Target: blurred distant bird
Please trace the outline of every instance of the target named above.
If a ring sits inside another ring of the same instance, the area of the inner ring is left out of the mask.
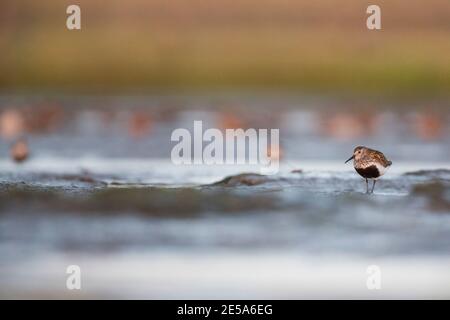
[[[28,144],[27,144],[26,140],[22,139],[20,139],[13,144],[10,150],[10,153],[11,157],[15,162],[20,163],[24,161],[28,158],[29,152]]]
[[[392,162],[387,159],[382,152],[375,150],[363,146],[359,146],[354,149],[353,155],[344,163],[346,163],[353,159],[354,168],[366,181],[366,193],[369,193],[369,185],[368,180],[372,178],[373,182],[371,193],[373,193],[376,181],[380,177],[387,171],[388,167],[392,165]]]
[[[25,125],[24,116],[18,109],[14,109],[10,108],[12,109],[7,109],[1,112],[0,113],[0,136],[8,139],[15,138],[21,135],[25,129]]]

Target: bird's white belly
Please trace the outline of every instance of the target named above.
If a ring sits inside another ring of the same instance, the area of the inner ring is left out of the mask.
[[[378,163],[375,163],[371,162],[373,163],[368,163],[365,165],[357,167],[355,163],[355,169],[365,169],[369,167],[374,166],[377,168],[379,175],[379,176],[375,178],[370,178],[376,180],[386,173],[388,167],[384,167],[384,166]]]
[[[385,167],[382,165],[378,163],[375,164],[375,165],[379,173],[380,177],[386,173],[387,169],[387,167]]]

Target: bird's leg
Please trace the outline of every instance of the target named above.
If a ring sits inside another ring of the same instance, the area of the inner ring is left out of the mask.
[[[375,186],[376,182],[375,178],[373,181],[372,191],[370,192],[373,193],[374,191]]]
[[[369,192],[369,188],[368,179],[367,178],[365,179],[366,183],[366,194],[370,193]]]

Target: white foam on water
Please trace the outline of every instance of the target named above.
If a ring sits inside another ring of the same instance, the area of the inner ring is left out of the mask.
[[[194,183],[201,184],[212,183],[231,175],[247,172],[257,173],[257,167],[249,165],[175,165],[168,159],[122,158],[106,158],[94,157],[67,158],[49,157],[37,157],[19,165],[9,160],[0,160],[0,172],[5,173],[43,173],[66,174],[76,174],[86,170],[95,174],[100,174],[124,177],[144,183],[177,184],[190,184]],[[349,172],[354,174],[354,168],[339,161],[312,161],[290,160],[281,163],[278,176],[295,176],[297,173],[291,173],[292,170],[299,169],[305,174],[319,178],[342,177],[349,177]],[[382,179],[390,179],[395,178],[404,173],[420,170],[450,169],[450,162],[399,162],[392,165]],[[357,175],[351,175],[350,177],[357,177]]]

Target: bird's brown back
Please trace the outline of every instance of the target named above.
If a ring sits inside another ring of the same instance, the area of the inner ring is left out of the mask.
[[[385,167],[391,166],[392,162],[388,160],[387,159],[382,152],[368,148],[368,155],[369,157],[383,165]]]

